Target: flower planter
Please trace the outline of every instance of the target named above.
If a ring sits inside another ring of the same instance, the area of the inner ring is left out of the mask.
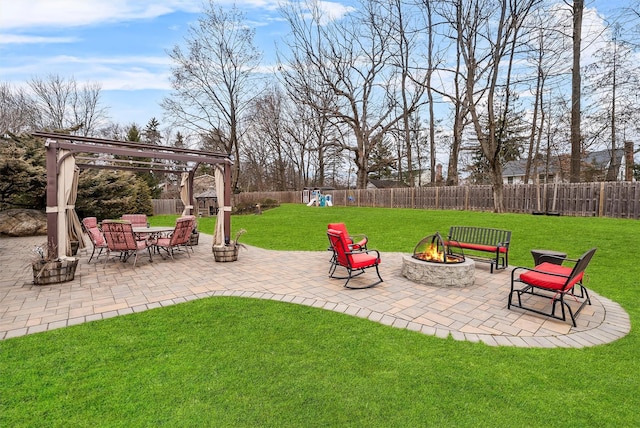
[[[231,244],[227,246],[212,246],[212,250],[214,255],[215,262],[230,262],[237,261],[238,257],[239,246]]]
[[[198,245],[199,236],[199,232],[195,232],[191,234],[190,237],[189,245],[192,246]]]
[[[50,261],[39,260],[32,262],[33,276],[33,281],[35,285],[46,285],[60,283],[70,281],[74,279],[75,273],[79,261],[78,257],[73,259],[69,259]]]

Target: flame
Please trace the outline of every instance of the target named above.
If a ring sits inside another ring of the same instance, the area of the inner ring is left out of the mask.
[[[423,258],[428,261],[444,262],[444,255],[443,251],[438,251],[437,246],[435,243],[431,243],[425,250],[422,254]]]
[[[436,243],[432,243],[421,253],[416,254],[416,257],[422,260],[432,262],[445,263],[445,258],[444,251],[438,251],[438,247]],[[465,260],[460,258],[455,256],[451,256],[447,255],[446,260],[447,263],[459,263]]]

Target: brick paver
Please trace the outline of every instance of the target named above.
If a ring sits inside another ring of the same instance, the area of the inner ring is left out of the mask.
[[[629,316],[618,304],[590,290],[592,306],[586,308],[577,319],[577,326],[521,310],[508,310],[506,306],[509,291],[510,269],[490,274],[488,265],[476,264],[474,285],[466,288],[439,288],[413,283],[401,275],[402,253],[383,253],[380,269],[384,282],[371,289],[354,290],[343,288],[343,280],[331,279],[327,277],[329,255],[326,251],[308,252],[299,251],[281,252],[249,247],[240,251],[239,261],[229,263],[216,263],[211,252],[211,236],[201,234],[199,243],[191,257],[181,254],[173,261],[156,256],[153,262],[141,254],[135,269],[128,263],[112,260],[105,265],[103,255],[97,263],[88,264],[87,249],[79,251],[80,261],[74,280],[66,283],[43,286],[33,285],[30,262],[33,257],[32,248],[45,241],[46,237],[0,238],[0,340],[185,302],[190,300],[218,296],[234,296],[275,300],[321,308],[367,319],[397,328],[407,329],[438,337],[484,343],[491,346],[542,347],[587,347],[611,342],[625,336],[630,330]],[[376,273],[369,272],[352,280],[351,284],[374,282]]]

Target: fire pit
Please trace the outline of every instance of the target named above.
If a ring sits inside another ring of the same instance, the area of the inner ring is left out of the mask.
[[[442,287],[467,287],[474,284],[475,262],[470,259],[465,259],[463,252],[457,242],[444,240],[437,231],[435,234],[426,237],[417,244],[411,256],[403,256],[402,275],[415,282],[431,286]]]

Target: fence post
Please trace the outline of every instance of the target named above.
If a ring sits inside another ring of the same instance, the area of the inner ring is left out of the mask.
[[[601,182],[600,185],[599,205],[598,210],[598,215],[599,217],[603,217],[604,213],[605,193],[604,195],[605,187],[605,182]]]

